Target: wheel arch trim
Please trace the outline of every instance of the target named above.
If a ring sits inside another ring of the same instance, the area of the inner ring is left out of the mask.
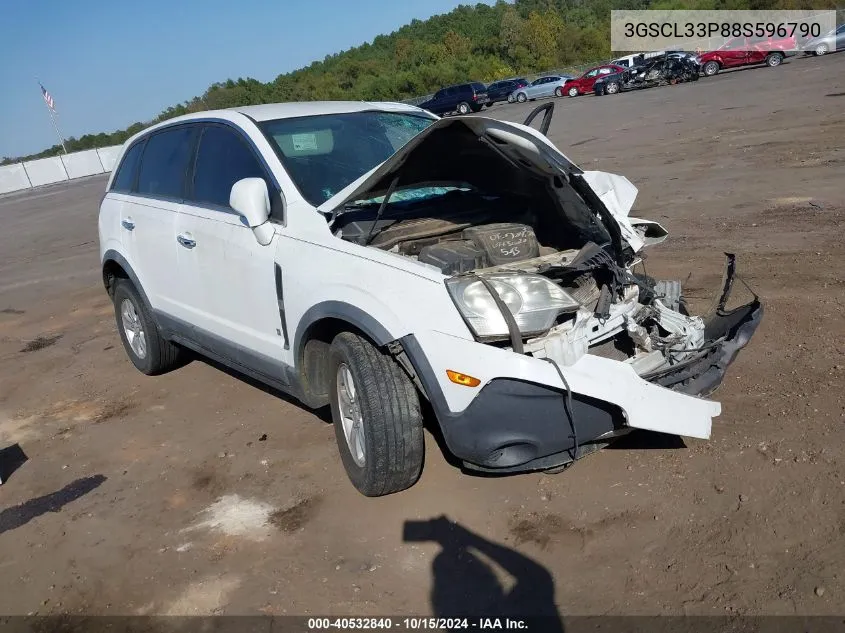
[[[368,337],[378,346],[386,345],[396,339],[383,324],[370,314],[351,304],[339,301],[330,300],[315,304],[306,311],[299,320],[294,337],[293,346],[295,353],[294,361],[298,367],[302,357],[307,333],[313,325],[324,319],[331,318],[346,322],[358,329]]]
[[[146,304],[148,308],[152,309],[152,305],[142,286],[138,277],[133,268],[122,254],[115,250],[110,249],[103,253],[101,270],[103,277],[103,282],[108,292],[108,287],[106,284],[105,270],[109,262],[113,262],[120,266],[124,271]]]

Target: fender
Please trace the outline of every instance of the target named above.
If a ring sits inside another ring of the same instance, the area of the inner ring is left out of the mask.
[[[301,358],[304,335],[313,324],[324,318],[335,318],[349,323],[359,329],[371,339],[377,346],[382,346],[392,341],[396,338],[372,315],[353,305],[344,302],[331,300],[316,304],[307,310],[299,320],[294,338],[295,359]]]
[[[110,249],[103,253],[101,270],[109,261],[113,261],[121,266],[141,296],[147,307],[152,311],[152,306],[137,275],[129,263],[124,256],[115,250]]]

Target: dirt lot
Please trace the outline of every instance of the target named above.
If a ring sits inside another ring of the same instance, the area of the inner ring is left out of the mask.
[[[423,477],[413,489],[386,498],[365,499],[346,481],[325,412],[314,414],[200,361],[164,377],[148,378],[135,371],[122,349],[98,271],[96,213],[104,182],[101,178],[0,199],[0,447],[18,443],[29,458],[0,489],[0,613],[444,614],[458,608],[496,613],[506,606],[532,610],[553,604],[560,614],[836,614],[845,606],[845,394],[845,348],[843,220],[845,216],[845,54],[794,60],[778,68],[741,70],[688,84],[628,94],[559,100],[550,137],[581,166],[624,174],[641,189],[634,214],[663,222],[672,235],[648,260],[649,274],[687,280],[690,295],[705,300],[719,283],[725,250],[738,253],[740,272],[765,301],[765,320],[715,396],[724,405],[710,441],[683,441],[643,432],[583,461],[561,475],[472,476],[451,465],[429,435]],[[405,521],[434,519],[442,514],[461,525],[457,530],[429,527],[422,541],[405,539]],[[520,121],[534,104],[492,107],[491,115]]]

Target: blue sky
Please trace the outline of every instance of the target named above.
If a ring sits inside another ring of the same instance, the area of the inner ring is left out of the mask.
[[[415,18],[422,19],[451,10],[463,2],[456,0],[119,0],[5,0],[0,11],[0,40],[4,47],[0,70],[0,157],[23,155],[40,151],[58,142],[36,80],[40,80],[55,100],[59,125],[65,137],[122,129],[135,121],[147,121],[167,107],[202,93],[213,82],[242,76],[267,81],[330,54],[369,41],[379,34],[391,32]]]

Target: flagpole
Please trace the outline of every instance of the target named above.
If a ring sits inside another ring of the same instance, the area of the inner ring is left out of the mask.
[[[48,109],[53,126],[58,137],[64,153],[67,154],[65,143],[63,138],[56,123],[53,111],[48,107]]]
[[[59,138],[62,149],[65,154],[67,154],[66,146],[55,119],[54,110],[50,106],[45,99],[45,105],[48,109],[48,112],[53,126],[58,138]],[[39,87],[43,90],[43,86],[40,81],[36,77],[36,81],[39,83]],[[43,97],[43,91],[42,94]]]

